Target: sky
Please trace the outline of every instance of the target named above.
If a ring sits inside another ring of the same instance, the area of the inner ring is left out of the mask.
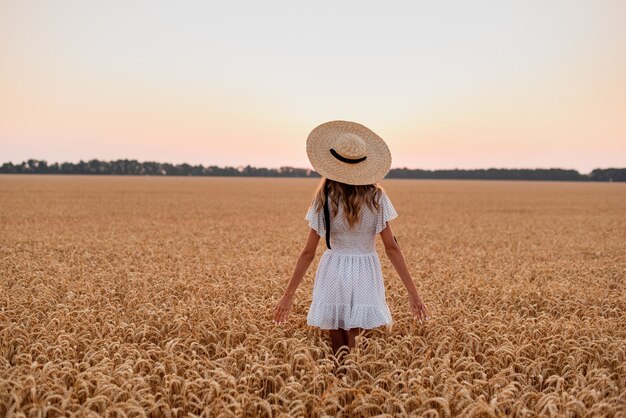
[[[471,168],[567,168],[585,173],[595,168],[626,167],[626,0],[430,1],[262,1],[186,1],[0,0],[0,162],[19,162],[32,158],[50,162],[125,159],[224,166],[311,167],[306,155],[306,138],[314,127],[331,119],[361,122],[383,138],[391,149],[392,167],[432,169]]]

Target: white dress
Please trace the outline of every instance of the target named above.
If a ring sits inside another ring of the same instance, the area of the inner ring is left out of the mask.
[[[372,210],[364,203],[361,208],[360,221],[351,228],[344,216],[344,211],[341,203],[337,214],[333,216],[331,207],[330,249],[326,249],[322,255],[318,264],[314,283],[312,300],[307,317],[307,324],[324,329],[348,329],[357,327],[370,329],[385,325],[391,328],[392,318],[386,300],[381,265],[375,246],[375,238],[386,226],[386,222],[398,216],[385,191],[380,196],[380,210]],[[323,209],[315,210],[316,197],[305,217],[309,224],[323,239],[325,245],[325,229]]]

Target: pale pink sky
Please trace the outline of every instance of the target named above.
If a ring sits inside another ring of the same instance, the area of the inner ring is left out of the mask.
[[[596,167],[626,167],[626,2],[618,0],[490,1],[468,2],[313,2],[199,2],[120,1],[94,2],[61,0],[50,2],[0,0],[0,163],[35,158],[51,162],[123,158],[197,164],[310,167],[305,150],[306,136],[316,125],[332,119],[352,120],[366,125],[386,140],[392,152],[392,167],[427,168],[573,168],[585,173]]]

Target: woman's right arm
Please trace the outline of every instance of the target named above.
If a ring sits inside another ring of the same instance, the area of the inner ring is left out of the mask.
[[[290,311],[295,292],[303,278],[310,265],[314,260],[320,237],[314,229],[310,228],[306,243],[297,260],[295,268],[283,295],[275,307],[274,312],[274,322],[281,323],[285,321]]]
[[[403,253],[395,239],[392,229],[388,221],[385,228],[380,233],[384,246],[385,252],[401,279],[409,294],[409,307],[415,318],[421,321],[430,319],[430,313],[421,298],[410,275]]]

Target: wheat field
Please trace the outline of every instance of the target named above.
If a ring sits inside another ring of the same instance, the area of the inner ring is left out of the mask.
[[[318,254],[297,291],[289,321],[279,326],[272,322],[273,309],[286,286],[308,231],[305,215],[318,179],[307,179],[0,175],[0,416],[206,416],[439,416],[551,416],[574,417],[626,416],[626,184],[535,182],[386,180],[382,182],[400,216],[391,223],[416,284],[434,317],[424,325],[413,321],[408,310],[408,295],[377,238],[387,297],[394,322],[391,330],[370,330],[357,339],[356,349],[336,363],[327,333],[305,325],[317,263],[326,246],[320,239]]]

